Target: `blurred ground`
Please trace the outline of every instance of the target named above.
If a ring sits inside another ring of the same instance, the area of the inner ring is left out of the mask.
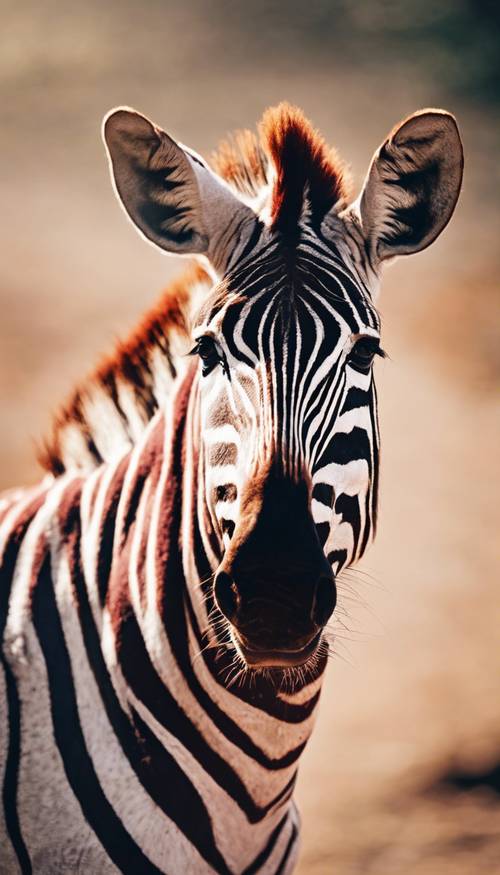
[[[342,595],[349,617],[330,666],[318,724],[302,764],[299,791],[304,827],[300,875],[473,875],[500,872],[500,697],[500,590],[498,584],[498,408],[493,391],[500,371],[498,292],[498,114],[494,96],[498,80],[498,31],[492,4],[384,2],[318,2],[304,13],[298,3],[159,2],[24,3],[0,0],[0,62],[1,127],[0,385],[2,426],[1,487],[37,479],[32,443],[47,427],[50,411],[116,336],[126,332],[180,265],[146,246],[127,225],[113,198],[99,136],[100,117],[114,104],[131,103],[205,155],[229,129],[253,125],[265,107],[284,98],[299,104],[350,163],[360,184],[373,151],[396,121],[423,105],[444,106],[457,114],[465,143],[466,172],[463,196],[451,225],[429,251],[397,263],[387,271],[381,303],[388,360],[378,364],[383,459],[379,535],[361,570],[347,574]]]

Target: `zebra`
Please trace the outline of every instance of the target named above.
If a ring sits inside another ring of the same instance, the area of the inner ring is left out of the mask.
[[[7,492],[0,501],[1,765],[2,798],[0,868],[3,873],[213,873],[247,875],[291,873],[299,850],[299,815],[293,798],[298,762],[313,728],[329,648],[326,627],[336,608],[338,575],[362,556],[376,528],[379,452],[374,361],[383,354],[376,301],[383,262],[424,248],[438,236],[452,215],[461,185],[464,156],[455,118],[444,110],[420,110],[395,127],[375,154],[359,197],[352,199],[347,168],[296,107],[282,104],[265,112],[257,134],[242,131],[226,141],[210,164],[131,108],[115,108],[104,119],[103,132],[115,192],[128,217],[147,240],[167,252],[189,257],[192,261],[126,342],[120,343],[60,409],[39,455],[47,474],[38,486]]]

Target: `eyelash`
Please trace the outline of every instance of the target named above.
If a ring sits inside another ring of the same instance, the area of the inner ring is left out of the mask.
[[[379,341],[375,338],[365,336],[358,339],[354,344],[347,356],[347,362],[352,365],[362,370],[368,370],[372,364],[375,356],[386,357],[386,353],[380,346]]]
[[[225,369],[225,363],[224,359],[218,351],[215,342],[211,336],[203,335],[197,340],[195,345],[188,355],[198,355],[202,363],[202,373],[206,376],[215,368],[217,364],[221,364]]]

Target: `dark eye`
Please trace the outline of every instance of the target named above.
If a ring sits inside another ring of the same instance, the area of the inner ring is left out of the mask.
[[[203,375],[208,375],[218,363],[222,361],[221,357],[216,346],[215,342],[212,337],[206,335],[199,338],[195,346],[191,352],[192,355],[197,354],[200,358],[202,362],[202,371]]]
[[[380,347],[378,339],[371,337],[361,337],[355,343],[347,357],[347,362],[359,370],[368,371],[376,354],[385,357],[385,353]]]

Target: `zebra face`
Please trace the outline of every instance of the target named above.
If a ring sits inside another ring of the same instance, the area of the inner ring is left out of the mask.
[[[381,353],[378,316],[366,288],[345,263],[334,246],[323,242],[305,226],[295,249],[292,275],[280,241],[271,239],[260,250],[230,271],[196,322],[194,351],[200,358],[200,401],[206,502],[224,554],[215,579],[215,596],[220,609],[232,624],[235,642],[248,664],[296,664],[308,658],[336,604],[335,573],[364,553],[375,522],[378,449],[373,361]]]
[[[220,548],[213,593],[241,656],[252,666],[299,665],[311,659],[336,602],[335,575],[363,554],[375,526],[378,471],[378,436],[373,361],[380,354],[379,321],[373,304],[383,261],[427,247],[438,235],[450,219],[460,190],[463,162],[461,143],[454,117],[441,110],[426,110],[409,117],[392,131],[374,156],[359,198],[350,202],[345,168],[299,111],[285,104],[264,114],[259,139],[247,131],[223,145],[215,161],[216,171],[144,117],[128,109],[116,109],[105,119],[104,134],[117,194],[130,218],[149,241],[169,252],[202,256],[219,280],[195,320],[194,349],[200,359],[199,391],[202,500]]]

